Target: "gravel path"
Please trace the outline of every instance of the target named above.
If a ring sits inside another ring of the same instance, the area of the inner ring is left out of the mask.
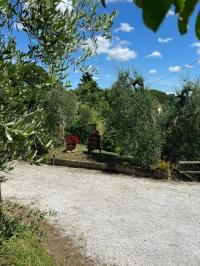
[[[200,184],[188,183],[163,182],[147,179],[111,174],[106,174],[95,171],[46,166],[33,166],[22,163],[18,165],[9,176],[9,180],[3,184],[3,193],[7,198],[14,197],[18,198],[19,202],[25,204],[31,204],[42,209],[57,211],[57,224],[65,233],[73,236],[77,243],[82,245],[88,255],[98,259],[107,265],[136,265],[153,266],[179,265],[195,266],[200,265]]]

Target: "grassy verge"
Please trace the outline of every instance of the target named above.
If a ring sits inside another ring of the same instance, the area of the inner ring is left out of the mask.
[[[44,235],[42,230],[39,225],[40,221],[44,218],[44,214],[37,211],[31,211],[23,208],[15,204],[7,203],[2,203],[0,213],[0,221],[1,227],[0,234],[0,265],[4,265],[6,266],[11,265],[22,266],[29,265],[33,266],[40,265],[53,265],[53,260],[47,253],[43,247],[42,242],[44,239]]]
[[[66,266],[70,266],[81,265],[79,266],[93,265],[93,262],[82,254],[80,249],[76,247],[71,239],[62,237],[58,231],[46,221],[45,217],[48,213],[43,213],[37,210],[29,209],[13,203],[4,202],[0,206],[0,266]]]
[[[82,162],[96,162],[100,163],[121,164],[131,165],[131,158],[119,156],[121,155],[118,154],[104,151],[103,150],[101,155],[98,150],[94,151],[92,155],[89,154],[88,155],[86,146],[84,145],[79,144],[77,147],[78,151],[74,153],[67,153],[63,152],[65,148],[64,146],[62,147],[56,148],[49,153],[48,158],[50,159],[55,155],[57,159],[68,160],[70,160]]]

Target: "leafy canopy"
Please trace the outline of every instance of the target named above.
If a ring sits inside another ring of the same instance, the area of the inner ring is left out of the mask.
[[[134,164],[142,166],[150,166],[156,163],[159,158],[161,153],[162,135],[160,129],[159,122],[158,103],[148,90],[142,88],[135,90],[133,83],[135,79],[136,73],[132,73],[127,70],[121,70],[118,75],[118,80],[112,85],[110,98],[113,100],[110,103],[110,111],[107,115],[107,126],[114,134],[120,153],[132,155]]]
[[[96,46],[96,35],[104,36],[106,39],[110,37],[109,31],[116,12],[109,14],[99,12],[99,6],[98,1],[88,0],[73,0],[71,4],[63,7],[63,0],[0,0],[0,72],[1,76],[0,83],[0,170],[5,169],[8,161],[19,158],[33,160],[38,160],[40,156],[51,144],[48,134],[48,128],[46,125],[48,115],[45,111],[53,112],[56,101],[64,105],[62,99],[69,100],[67,105],[68,107],[72,98],[60,88],[56,98],[53,98],[53,91],[49,96],[49,100],[45,98],[49,90],[60,87],[65,79],[67,70],[71,66],[84,70],[86,66],[84,62],[87,57],[91,55],[91,51],[87,43],[89,37]],[[23,31],[27,38],[27,45],[21,52],[17,47],[16,30]],[[71,123],[68,118],[66,109],[58,108],[59,118],[67,124]],[[38,67],[38,65],[43,66],[43,68]],[[74,112],[74,107],[70,114]]]
[[[116,12],[109,14],[99,12],[99,5],[97,1],[89,0],[75,0],[66,4],[61,0],[45,0],[41,1],[37,0],[21,0],[13,1],[5,0],[0,2],[0,30],[7,31],[13,36],[12,32],[16,29],[23,31],[27,36],[29,43],[27,48],[28,52],[27,55],[31,58],[38,61],[48,67],[49,71],[52,73],[60,74],[67,70],[70,64],[84,71],[86,67],[84,63],[85,59],[90,56],[92,52],[87,42],[89,38],[93,41],[94,45],[98,45],[95,37],[97,34],[109,39],[110,35],[109,31]]]

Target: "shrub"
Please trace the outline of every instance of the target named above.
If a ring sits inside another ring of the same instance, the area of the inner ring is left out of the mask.
[[[168,162],[164,161],[159,161],[159,163],[157,164],[155,169],[165,171],[170,170],[171,166],[172,165]]]
[[[111,90],[111,96],[112,101],[110,105],[111,107],[111,111],[108,115],[108,128],[112,128],[116,136],[116,141],[122,155],[125,154],[132,155],[134,164],[141,166],[152,166],[160,159],[163,139],[160,124],[159,122],[158,103],[155,98],[150,94],[148,90],[143,89],[135,90],[132,84],[133,79],[130,72],[126,71],[121,71],[117,81],[113,86]]]
[[[179,160],[199,160],[200,158],[200,105],[200,80],[190,81],[186,79],[183,84],[181,90],[177,96],[177,101],[174,116],[171,121],[171,128],[169,132],[169,136],[167,140],[167,148],[170,161],[176,162]]]
[[[102,147],[105,151],[112,152],[116,152],[116,137],[115,133],[111,130],[107,130],[109,131],[105,131],[102,137],[102,139],[101,143]]]

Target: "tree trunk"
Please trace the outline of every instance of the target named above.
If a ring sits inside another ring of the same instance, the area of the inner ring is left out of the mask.
[[[61,124],[61,137],[63,140],[65,146],[65,140],[64,139],[65,135],[65,131],[66,123],[65,125],[64,119],[62,119]]]

